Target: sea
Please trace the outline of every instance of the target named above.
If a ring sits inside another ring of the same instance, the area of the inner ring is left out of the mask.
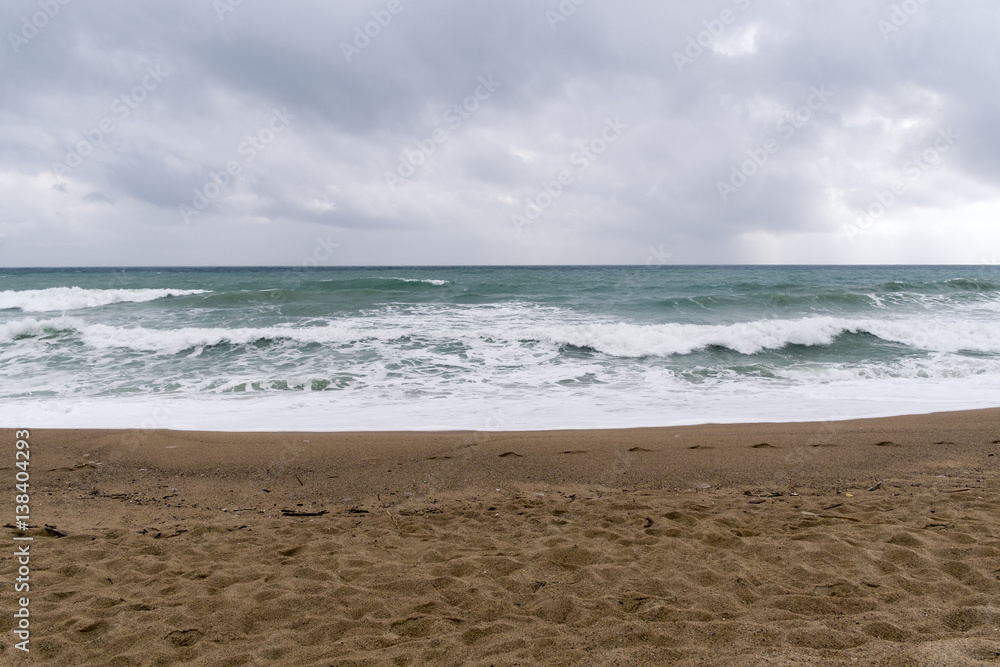
[[[937,266],[652,266],[224,268],[0,269],[0,427],[109,427],[284,431],[417,430],[440,429],[517,430],[658,426],[703,423],[830,420],[1000,406],[1000,267]]]

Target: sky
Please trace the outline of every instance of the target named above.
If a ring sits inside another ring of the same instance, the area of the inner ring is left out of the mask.
[[[1000,5],[994,1],[750,0],[675,1],[547,0],[337,0],[190,0],[114,2],[99,0],[8,0],[0,8],[0,266],[635,264],[779,263],[997,263],[1000,259],[1000,58],[996,58]]]

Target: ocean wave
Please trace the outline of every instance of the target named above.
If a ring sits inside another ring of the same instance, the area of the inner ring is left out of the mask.
[[[147,289],[86,289],[78,287],[57,287],[44,289],[16,291],[10,290],[0,292],[0,310],[15,309],[24,312],[55,312],[91,308],[127,302],[140,303],[167,297],[192,295],[207,293],[207,290]]]
[[[954,289],[974,291],[997,291],[1000,287],[996,282],[982,278],[957,278],[944,281],[944,285]]]
[[[767,349],[779,349],[791,344],[808,345],[829,345],[844,329],[842,323],[832,318],[813,318],[809,320],[767,320],[726,325],[665,324],[657,325],[639,325],[623,323],[544,327],[523,332],[521,339],[585,348],[616,357],[662,357],[688,354],[711,347],[724,347],[749,356]]]
[[[965,277],[961,278],[953,278],[940,281],[917,282],[911,281],[888,281],[880,286],[880,290],[886,292],[900,292],[933,293],[956,291],[983,292],[994,292],[1000,290],[1000,284],[993,280],[983,277]]]
[[[829,317],[812,317],[786,320],[774,319],[721,325],[669,324],[645,325],[625,323],[571,323],[540,326],[505,326],[482,328],[473,319],[460,326],[447,325],[433,318],[412,326],[384,326],[382,322],[356,320],[305,327],[188,328],[164,329],[87,324],[68,318],[44,321],[30,319],[0,325],[0,343],[57,332],[71,331],[84,343],[95,348],[120,348],[167,354],[219,345],[247,346],[284,340],[295,344],[350,344],[368,341],[392,342],[405,339],[408,346],[418,341],[431,345],[452,342],[482,346],[508,348],[532,342],[589,349],[613,357],[633,358],[678,356],[716,347],[747,355],[794,346],[830,346],[843,334],[868,334],[879,339],[918,350],[948,353],[967,352],[1000,354],[1000,330],[989,321],[875,320],[857,320]]]
[[[439,279],[424,279],[397,277],[363,277],[326,279],[311,283],[319,289],[330,290],[386,290],[417,289],[426,286],[442,286],[450,283],[450,281]],[[302,285],[309,287],[311,282],[305,281]]]
[[[659,325],[601,324],[540,328],[523,332],[521,340],[534,340],[589,349],[615,357],[661,357],[687,354],[713,347],[725,348],[747,355],[784,348],[791,345],[814,346],[829,346],[843,334],[869,334],[885,341],[927,351],[1000,353],[1000,330],[982,321],[938,322],[914,320],[852,320],[828,317],[814,317],[791,320],[764,320],[724,325],[665,324]]]
[[[9,343],[23,339],[37,338],[49,335],[68,334],[79,333],[84,325],[81,321],[70,318],[61,318],[49,320],[37,320],[33,318],[24,319],[0,324],[0,343]]]
[[[450,281],[437,279],[418,279],[394,277],[379,278],[382,280],[387,280],[400,281],[406,283],[422,283],[437,286],[447,285]]]
[[[98,324],[85,326],[80,332],[83,342],[95,348],[127,348],[132,350],[171,354],[194,349],[220,345],[247,346],[283,340],[304,344],[339,344],[359,342],[374,336],[362,329],[332,325],[328,326],[294,328],[286,327],[240,328],[199,328],[155,329],[139,327],[126,328]]]

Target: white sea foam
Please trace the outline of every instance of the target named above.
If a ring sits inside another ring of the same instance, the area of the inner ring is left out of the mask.
[[[803,289],[759,281],[736,286],[731,294],[698,271],[678,289],[672,273],[651,273],[617,291],[585,281],[584,290],[564,274],[532,274],[530,292],[517,292],[516,282],[498,299],[481,273],[452,279],[469,288],[453,296],[433,274],[400,268],[335,275],[333,289],[301,280],[291,298],[260,300],[245,296],[279,287],[268,274],[218,282],[199,271],[196,284],[166,272],[152,290],[101,290],[68,287],[0,292],[0,417],[50,426],[114,426],[227,429],[311,429],[326,430],[436,428],[518,429],[664,425],[674,423],[842,418],[1000,405],[1000,291],[963,282],[922,289],[913,279],[878,287],[859,273],[843,293],[807,281]],[[166,288],[191,285],[210,288],[216,298],[202,298],[203,291]],[[376,288],[367,296],[353,293],[358,285]]]
[[[417,279],[394,277],[386,277],[380,279],[387,280],[392,280],[410,283],[423,283],[438,286],[449,284],[449,281],[436,279]]]
[[[790,344],[811,345],[828,345],[845,329],[844,322],[831,318],[809,318],[800,320],[772,320],[724,325],[667,324],[657,325],[640,325],[623,323],[544,327],[528,330],[521,335],[525,338],[541,340],[555,344],[589,348],[616,357],[668,356],[689,353],[712,346],[725,347],[744,354],[754,354],[766,349],[778,349]]]
[[[0,343],[9,343],[21,338],[32,338],[44,335],[48,333],[64,332],[79,333],[85,325],[81,320],[66,317],[44,320],[40,320],[31,317],[20,320],[16,320],[0,324]]]
[[[478,327],[476,317],[459,323],[452,317],[450,328],[433,319],[417,324],[404,325],[355,318],[342,323],[303,327],[187,328],[165,329],[88,324],[72,318],[41,320],[30,318],[0,325],[0,342],[8,342],[16,338],[42,335],[45,331],[72,330],[87,344],[96,348],[121,348],[170,354],[194,348],[224,344],[249,345],[257,342],[286,340],[295,343],[342,344],[369,341],[392,341],[408,335],[429,342],[456,342],[478,347],[484,342],[493,346],[515,346],[534,341],[557,346],[570,345],[621,358],[663,357],[682,355],[712,347],[723,347],[747,356],[792,345],[830,346],[841,333],[868,333],[883,340],[926,351],[1000,353],[1000,329],[986,320],[859,320],[824,317],[812,317],[791,320],[764,320],[723,325],[664,324],[644,325],[626,323],[560,324],[545,326],[524,326],[524,321],[505,323],[494,321],[492,327]]]
[[[0,417],[0,426],[12,428],[26,423],[55,428],[162,428],[225,431],[287,431],[291,426],[300,431],[421,430],[436,429],[517,430],[664,426],[685,424],[844,419],[992,407],[999,405],[995,384],[974,379],[940,380],[930,387],[922,380],[869,380],[829,384],[743,387],[735,384],[672,391],[656,385],[648,391],[596,392],[584,394],[568,389],[507,393],[465,390],[434,401],[416,401],[404,394],[372,400],[365,392],[328,394],[323,392],[243,395],[186,395],[115,398],[64,397],[59,399],[22,398],[5,400],[7,416],[18,415],[16,425]]]
[[[127,348],[133,350],[174,354],[185,350],[225,344],[236,345],[248,345],[267,340],[285,340],[308,344],[313,343],[330,344],[355,342],[374,337],[371,332],[342,326],[304,327],[299,328],[283,327],[251,328],[199,328],[155,329],[139,327],[118,327],[98,324],[83,327],[80,331],[82,341],[96,348]]]
[[[577,312],[506,306],[457,309],[418,308],[422,316],[401,319],[396,311],[309,326],[158,328],[88,323],[84,317],[25,318],[0,325],[0,366],[8,371],[2,394],[6,413],[51,426],[143,426],[161,399],[170,402],[173,417],[164,428],[287,429],[291,418],[297,428],[325,430],[433,428],[566,428],[655,425],[725,420],[740,421],[842,418],[1000,405],[1000,357],[953,354],[959,350],[999,351],[1000,342],[987,321],[856,320],[819,317],[712,325],[589,323]],[[715,345],[748,355],[793,344],[827,346],[844,332],[863,332],[929,353],[888,357],[880,362],[811,361],[809,356],[773,364],[747,355],[744,370],[733,368],[731,360],[699,358],[697,368],[679,356]],[[221,354],[192,361],[166,356],[189,351],[196,356],[209,346],[224,344],[240,347],[240,354]],[[591,348],[596,354],[566,356],[561,348],[567,345]],[[55,355],[69,360],[52,364]],[[492,414],[502,408],[502,421]]]
[[[885,340],[924,350],[947,352],[970,351],[1000,353],[1000,329],[988,322],[975,320],[941,322],[918,320],[856,320],[827,317],[810,317],[792,320],[765,320],[725,325],[703,325],[681,324],[641,325],[623,323],[542,327],[526,330],[520,335],[525,339],[541,340],[556,344],[590,348],[609,355],[619,357],[669,356],[689,353],[714,346],[727,348],[746,355],[782,348],[788,345],[822,346],[832,344],[837,336],[847,333],[868,333]]]
[[[16,309],[26,312],[54,312],[99,307],[119,303],[131,302],[140,303],[171,296],[182,296],[206,293],[207,290],[147,289],[86,289],[78,287],[57,287],[44,289],[15,291],[9,290],[0,292],[0,310],[9,309]]]

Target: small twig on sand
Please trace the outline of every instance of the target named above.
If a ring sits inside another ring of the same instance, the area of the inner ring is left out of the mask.
[[[385,511],[394,524],[397,530],[401,529],[398,523],[391,513],[386,509]]]
[[[56,526],[52,525],[45,524],[44,527],[47,533],[48,534],[55,537],[64,537],[68,535],[63,532],[56,529]]]
[[[878,489],[882,486],[883,482],[883,480],[877,479],[875,484],[871,487],[866,490],[870,492]]]
[[[860,522],[861,520],[857,518],[845,516],[831,515],[823,514],[821,515],[816,515],[820,518],[837,519],[846,520],[854,522]]]
[[[305,485],[297,475],[295,477],[299,484],[303,486]]]
[[[326,514],[329,512],[327,510],[323,510],[318,512],[301,512],[290,510],[286,510],[282,509],[284,510],[280,510],[283,516],[290,517],[312,517],[321,516]]]

